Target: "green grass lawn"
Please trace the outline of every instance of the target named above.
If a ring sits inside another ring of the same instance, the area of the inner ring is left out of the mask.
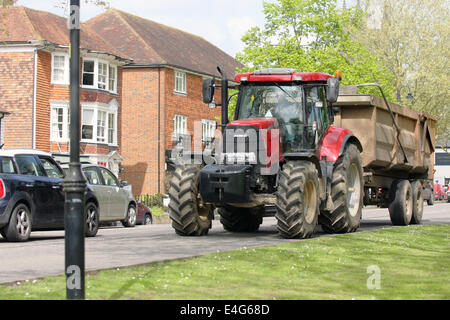
[[[253,249],[245,248],[235,251],[212,254],[183,261],[157,263],[147,266],[104,271],[86,277],[86,298],[91,299],[158,299],[195,300],[216,299],[221,300],[262,299],[266,300],[279,299],[299,300],[306,299],[450,299],[450,254],[449,239],[450,225],[436,226],[416,226],[392,228],[374,231],[318,238]],[[13,287],[0,286],[0,299],[65,299],[65,277],[50,277],[45,279],[25,282]],[[372,274],[367,273],[370,266],[377,266],[380,271],[380,289],[369,290],[367,283]]]

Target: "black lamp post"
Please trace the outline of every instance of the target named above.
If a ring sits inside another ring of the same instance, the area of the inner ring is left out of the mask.
[[[414,96],[412,95],[410,87],[408,85],[404,85],[399,89],[397,91],[397,102],[401,103],[402,102],[401,95],[401,90],[404,88],[408,88],[409,92],[407,96],[406,95],[406,99],[411,100],[415,99],[414,98]]]
[[[66,295],[68,300],[81,300],[85,298],[85,242],[84,244],[85,230],[84,197],[86,186],[86,181],[81,171],[80,156],[80,48],[80,0],[70,0],[70,16],[68,25],[70,30],[70,127],[70,156],[69,173],[63,185],[65,194],[65,262],[66,284]]]

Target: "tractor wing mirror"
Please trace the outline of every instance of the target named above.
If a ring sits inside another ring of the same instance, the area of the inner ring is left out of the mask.
[[[327,82],[328,87],[327,94],[327,99],[329,103],[333,103],[337,102],[339,95],[339,90],[340,82],[338,78],[329,78]]]
[[[213,102],[215,83],[215,78],[211,78],[213,79],[207,79],[203,81],[203,102],[207,104],[211,104],[212,100]]]

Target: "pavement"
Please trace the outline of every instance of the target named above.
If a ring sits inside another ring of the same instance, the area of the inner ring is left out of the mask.
[[[183,237],[177,236],[170,225],[158,225],[138,226],[134,228],[110,227],[101,228],[96,238],[86,238],[85,246],[86,272],[140,265],[171,260],[183,259],[218,252],[272,245],[287,242],[309,240],[292,240],[282,239],[278,234],[276,227],[276,218],[265,218],[259,231],[255,233],[232,233],[225,231],[218,220],[213,221],[213,227],[207,237]],[[0,284],[14,284],[28,280],[51,276],[64,274],[65,256],[64,247],[64,231],[48,231],[44,232],[32,232],[30,241],[23,243],[9,243],[0,237]],[[363,210],[360,232],[392,227],[387,209],[379,209],[375,207],[368,207]],[[423,225],[450,224],[450,203],[438,203],[433,206],[424,206]],[[333,236],[323,233],[319,227],[314,237]]]

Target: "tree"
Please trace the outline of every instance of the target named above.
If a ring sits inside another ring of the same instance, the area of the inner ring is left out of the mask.
[[[364,13],[358,8],[339,9],[336,0],[278,0],[274,2],[264,2],[265,28],[254,27],[247,32],[242,39],[245,44],[243,52],[238,53],[236,58],[247,66],[247,70],[271,67],[285,67],[294,68],[300,71],[334,73],[337,69],[343,72],[343,85],[358,84],[369,82],[379,82],[386,90],[387,95],[392,101],[395,91],[389,85],[392,81],[392,75],[389,69],[380,64],[367,48],[361,43],[353,39],[351,35],[362,27]],[[380,93],[367,89],[375,94]]]
[[[449,67],[450,19],[450,4],[449,0],[386,0],[382,1],[366,0],[364,6],[367,13],[363,27],[354,34],[356,39],[367,46],[372,54],[387,68],[393,72],[392,86],[404,97],[407,92],[405,88],[411,88],[414,99],[410,100],[403,99],[401,104],[406,104],[416,110],[433,114],[438,117],[437,130],[437,136],[440,141],[450,141],[450,109],[448,101],[450,100],[450,88],[447,71]]]

